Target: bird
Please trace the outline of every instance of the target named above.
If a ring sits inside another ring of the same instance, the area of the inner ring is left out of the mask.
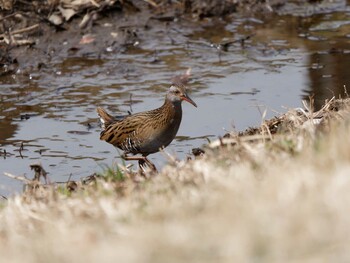
[[[198,105],[188,96],[186,87],[187,77],[175,77],[166,94],[164,104],[158,108],[151,110],[123,116],[114,117],[101,107],[97,107],[97,112],[100,119],[102,130],[100,134],[100,139],[105,141],[120,149],[124,152],[121,156],[124,160],[138,160],[141,172],[146,164],[153,171],[157,172],[155,165],[146,156],[155,153],[168,146],[174,139],[179,129],[182,117],[182,101],[186,101],[196,107]]]

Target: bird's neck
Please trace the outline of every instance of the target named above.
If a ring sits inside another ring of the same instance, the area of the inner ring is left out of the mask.
[[[161,107],[163,112],[164,112],[168,119],[176,119],[181,121],[182,116],[182,112],[181,101],[172,101],[166,98],[164,103]]]

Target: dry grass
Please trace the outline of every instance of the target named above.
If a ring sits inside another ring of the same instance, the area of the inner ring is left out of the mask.
[[[167,166],[159,175],[147,180],[135,182],[134,178],[126,178],[116,186],[115,182],[98,181],[96,186],[67,195],[50,190],[40,190],[12,198],[3,204],[0,214],[0,252],[3,262],[199,262],[346,262],[350,260],[350,254],[347,248],[350,240],[350,215],[348,211],[350,204],[350,137],[349,112],[345,102],[335,113],[328,108],[323,112],[322,128],[309,128],[307,123],[312,115],[289,114],[297,125],[288,132],[252,140],[234,138],[228,143],[221,141],[221,147],[206,149],[205,157],[186,163],[182,162]]]

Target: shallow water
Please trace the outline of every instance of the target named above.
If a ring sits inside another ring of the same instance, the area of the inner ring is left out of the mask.
[[[73,180],[102,170],[102,166],[120,162],[118,151],[110,145],[99,140],[99,130],[95,110],[96,106],[102,106],[115,114],[125,114],[130,110],[137,112],[155,108],[161,105],[172,75],[184,73],[187,68],[192,68],[192,76],[190,96],[198,104],[198,108],[183,102],[184,115],[178,136],[165,151],[182,159],[189,155],[192,148],[197,147],[233,129],[240,130],[260,124],[266,109],[268,118],[284,112],[289,108],[301,107],[301,101],[314,94],[317,108],[321,106],[325,99],[344,94],[345,87],[349,87],[350,76],[347,71],[350,65],[350,26],[348,22],[350,13],[345,11],[331,14],[318,15],[311,18],[275,17],[264,23],[260,20],[236,17],[229,21],[215,20],[204,21],[200,24],[189,24],[185,21],[152,27],[141,37],[142,41],[120,48],[106,45],[102,53],[91,52],[81,56],[73,52],[64,57],[52,57],[49,66],[37,69],[21,69],[15,74],[0,78],[0,153],[0,175],[5,171],[14,174],[32,176],[29,165],[39,161],[47,171],[52,181],[66,181],[71,175]],[[21,183],[5,177],[0,177],[0,194],[5,195],[21,189]],[[160,152],[150,157],[159,168],[166,163],[166,159]],[[229,40],[237,40],[225,50],[218,48],[218,44]],[[239,40],[251,36],[242,44]],[[23,151],[18,150],[23,141]]]

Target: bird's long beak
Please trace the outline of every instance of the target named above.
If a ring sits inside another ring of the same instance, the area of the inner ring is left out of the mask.
[[[181,96],[181,99],[188,102],[194,106],[197,107],[197,105],[185,92],[185,94]]]

